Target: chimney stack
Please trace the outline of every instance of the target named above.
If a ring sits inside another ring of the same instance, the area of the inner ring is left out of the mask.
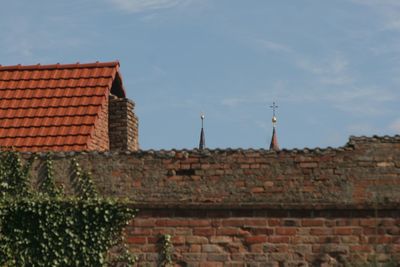
[[[129,150],[134,151],[139,149],[138,138],[138,118],[134,113],[134,109],[135,103],[127,98],[119,98],[113,95],[109,95],[109,134],[110,150]]]

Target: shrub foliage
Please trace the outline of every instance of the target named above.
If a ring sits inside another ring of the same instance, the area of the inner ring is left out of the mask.
[[[136,211],[123,202],[99,197],[90,178],[90,174],[81,170],[78,164],[74,159],[71,163],[73,171],[73,182],[76,194],[66,196],[61,189],[56,187],[53,177],[53,167],[49,155],[43,165],[44,172],[41,180],[37,190],[32,190],[29,169],[34,157],[23,165],[17,152],[4,151],[0,153],[0,266],[105,266],[117,261],[124,261],[126,266],[132,264],[134,259],[120,242],[123,228],[128,221],[132,219]],[[109,254],[110,248],[120,245],[119,254]]]

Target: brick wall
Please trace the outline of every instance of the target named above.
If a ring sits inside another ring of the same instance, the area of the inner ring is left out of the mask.
[[[373,211],[362,211],[348,210],[344,211],[276,210],[174,210],[164,210],[143,211],[127,228],[127,241],[132,249],[139,257],[140,266],[153,266],[159,256],[158,235],[163,234],[171,235],[174,248],[174,261],[182,266],[365,266],[360,264],[370,260],[371,264],[374,258],[380,263],[400,260],[400,226],[399,211],[381,211],[377,217]]]
[[[108,101],[105,101],[105,102],[102,106],[97,119],[96,120],[95,127],[88,145],[88,150],[96,150],[100,151],[109,150],[109,140],[108,119]]]
[[[138,139],[138,119],[134,112],[134,102],[126,98],[118,98],[110,94],[109,101],[109,118],[108,122],[109,128],[109,142],[111,150],[136,150],[139,148]]]
[[[68,192],[70,182],[68,176],[71,156],[75,156],[93,174],[97,188],[104,195],[129,198],[140,211],[127,229],[127,238],[130,248],[140,256],[140,266],[156,266],[159,254],[157,243],[159,233],[171,234],[173,243],[175,262],[183,266],[335,266],[356,265],[365,260],[384,262],[400,260],[400,219],[399,215],[400,193],[400,135],[395,137],[351,138],[348,144],[341,148],[290,150],[279,151],[228,149],[221,150],[159,151],[114,151],[82,153],[54,153],[55,167],[59,183],[64,183]]]

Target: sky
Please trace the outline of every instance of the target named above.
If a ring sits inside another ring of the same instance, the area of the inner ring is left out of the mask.
[[[400,0],[125,0],[3,0],[0,12],[0,65],[72,63],[119,60],[124,84],[128,97],[136,103],[135,111],[139,118],[139,142],[142,149],[194,148],[198,146],[201,125],[200,114],[204,111],[206,144],[210,148],[268,148],[272,132],[270,105],[275,101],[277,105],[277,134],[282,149],[344,146],[350,136],[395,135],[400,133]]]

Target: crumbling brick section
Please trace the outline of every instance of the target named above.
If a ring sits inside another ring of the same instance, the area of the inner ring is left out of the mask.
[[[134,112],[134,102],[126,98],[117,98],[116,96],[110,95],[109,100],[109,127],[108,125],[109,136],[110,150],[132,150],[130,151],[138,150],[139,146],[138,141],[138,119]]]

